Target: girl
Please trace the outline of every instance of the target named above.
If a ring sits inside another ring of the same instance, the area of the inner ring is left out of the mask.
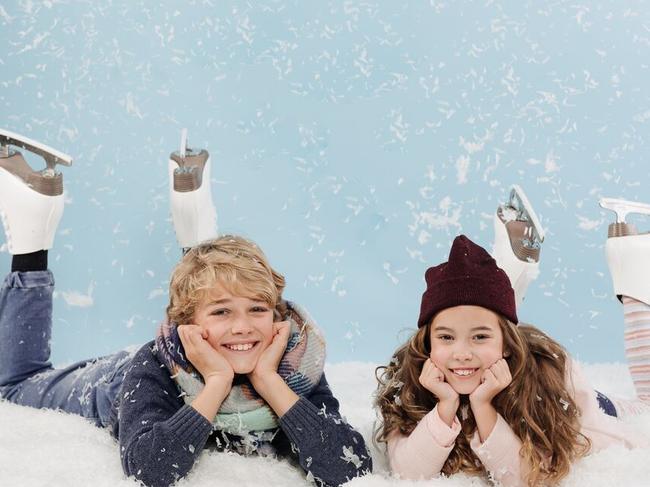
[[[13,254],[12,269],[0,290],[0,395],[6,400],[31,407],[56,409],[80,415],[107,429],[119,442],[123,471],[150,486],[168,486],[189,473],[205,446],[245,454],[279,455],[291,457],[320,485],[336,486],[372,470],[371,460],[361,435],[340,418],[339,405],[323,373],[326,345],[320,332],[305,310],[283,299],[284,278],[272,268],[258,246],[238,236],[225,236],[191,247],[171,275],[169,307],[155,338],[133,354],[122,352],[110,356],[79,362],[62,369],[54,369],[49,362],[54,279],[47,267],[47,255],[63,208],[62,189],[42,195],[12,171],[12,166],[0,158],[0,209],[9,250]],[[185,228],[185,236],[201,234],[197,229]],[[188,205],[189,211],[200,212],[200,207]],[[183,215],[182,208],[174,213],[175,219]]]
[[[650,369],[650,352],[644,342],[650,335],[650,297],[647,284],[626,278],[620,270],[641,266],[650,269],[650,235],[611,238],[613,245],[608,244],[609,259],[617,294],[622,294],[626,325],[626,344],[639,400],[630,402],[614,401],[592,390],[561,346],[538,328],[518,323],[515,303],[535,274],[543,234],[535,229],[537,220],[529,205],[521,205],[520,190],[516,190],[510,204],[501,206],[495,219],[497,230],[495,254],[510,272],[506,273],[486,251],[462,235],[454,240],[447,262],[428,269],[425,276],[427,287],[423,295],[417,332],[395,354],[380,376],[376,403],[384,420],[377,433],[377,440],[386,442],[390,466],[394,473],[406,478],[432,477],[462,471],[486,475],[506,486],[554,485],[567,475],[574,460],[615,443],[630,447],[647,444],[613,417],[650,410],[650,388],[647,374]]]

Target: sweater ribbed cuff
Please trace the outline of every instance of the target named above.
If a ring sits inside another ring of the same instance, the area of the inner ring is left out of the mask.
[[[208,420],[192,407],[188,405],[185,405],[175,413],[172,417],[167,420],[167,426],[173,431],[174,435],[181,443],[185,443],[193,445],[199,452],[207,440],[212,430],[212,425]]]
[[[280,418],[280,425],[282,429],[293,443],[299,443],[300,438],[307,436],[320,438],[320,432],[322,429],[322,422],[324,418],[319,414],[323,413],[313,404],[308,400],[302,397]]]

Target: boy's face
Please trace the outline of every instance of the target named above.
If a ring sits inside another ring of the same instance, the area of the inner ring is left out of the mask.
[[[462,305],[446,309],[438,313],[432,321],[430,336],[431,349],[430,358],[443,373],[446,380],[458,394],[470,394],[480,385],[483,372],[503,357],[503,336],[497,314],[488,309],[477,306]]]
[[[272,342],[274,332],[273,309],[268,303],[251,298],[233,295],[222,286],[217,283],[203,298],[197,307],[192,322],[208,332],[207,342],[228,361],[236,374],[247,374],[253,371],[261,355]]]

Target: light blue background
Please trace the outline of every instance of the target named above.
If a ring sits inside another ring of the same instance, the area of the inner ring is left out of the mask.
[[[55,305],[54,360],[67,361],[108,352],[150,339],[167,303],[168,276],[179,255],[169,217],[166,168],[169,153],[178,147],[181,127],[189,127],[190,146],[206,148],[212,153],[214,193],[221,231],[243,234],[257,241],[289,282],[286,295],[309,309],[328,336],[330,361],[355,360],[385,362],[405,333],[399,330],[416,325],[425,267],[445,260],[451,240],[461,231],[488,247],[492,239],[492,213],[513,182],[524,186],[549,232],[542,256],[542,270],[519,316],[546,329],[583,361],[623,361],[621,311],[612,295],[603,247],[610,216],[596,205],[602,195],[649,201],[648,130],[650,123],[650,9],[647,2],[604,1],[498,2],[384,1],[380,2],[252,1],[8,1],[0,5],[0,125],[72,154],[75,166],[63,169],[68,202],[50,258],[58,289]],[[0,270],[9,270],[10,255],[0,254]]]

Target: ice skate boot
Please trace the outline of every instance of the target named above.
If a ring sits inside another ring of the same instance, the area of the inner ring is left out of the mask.
[[[8,251],[14,255],[50,249],[52,246],[55,232],[63,212],[63,176],[56,169],[56,164],[70,166],[72,162],[71,157],[28,138],[0,128],[0,214],[4,228]],[[34,171],[25,160],[20,152],[13,150],[10,146],[22,148],[43,157],[46,163],[46,169]]]
[[[517,185],[513,185],[507,202],[499,206],[494,217],[495,238],[493,251],[493,255],[499,267],[504,270],[510,279],[514,291],[517,304],[521,304],[529,284],[539,275],[539,262],[541,245],[545,237],[544,231],[528,199],[522,189]]]
[[[647,282],[650,274],[650,233],[639,233],[633,224],[626,222],[627,214],[639,214],[650,215],[650,205],[612,198],[604,198],[599,201],[601,207],[616,212],[616,222],[609,225],[606,246],[606,253],[608,265],[612,278],[615,293],[620,300],[624,295],[650,305],[650,287]]]
[[[217,213],[212,201],[210,177],[210,158],[208,152],[203,149],[194,150],[187,147],[187,132],[184,128],[182,132],[180,150],[170,155],[169,166],[170,197],[172,217],[177,240],[182,248],[188,248],[194,246],[203,241],[217,236]]]

